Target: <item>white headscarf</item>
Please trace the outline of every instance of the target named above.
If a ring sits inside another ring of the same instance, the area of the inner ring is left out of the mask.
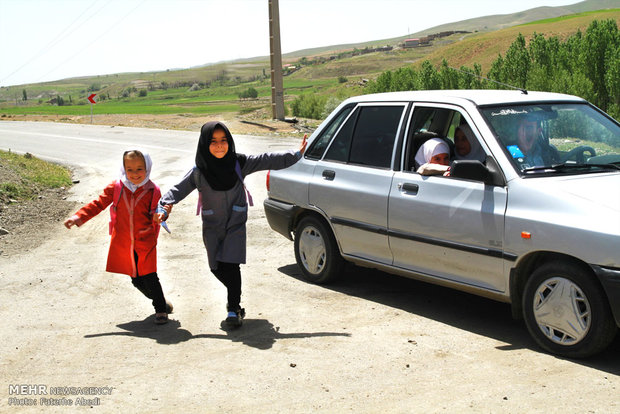
[[[144,151],[137,149],[130,150],[123,152],[125,153],[129,151],[139,151],[143,156],[145,161],[145,165],[146,173],[145,178],[140,184],[136,185],[129,180],[126,175],[124,163],[124,158],[120,169],[121,173],[120,179],[123,183],[132,193],[136,191],[136,189],[148,183],[150,179],[150,175],[152,167],[152,161],[149,154]]]
[[[479,141],[475,136],[471,128],[468,124],[462,124],[456,129],[460,129],[464,134],[470,145],[470,152],[465,155],[461,155],[455,150],[455,158],[458,160],[477,160],[484,163],[486,159],[486,154],[480,145]]]
[[[445,154],[450,154],[450,150],[446,142],[439,138],[433,138],[426,141],[418,150],[415,157],[415,161],[419,167],[424,164],[429,163],[432,157],[438,154],[447,153]]]

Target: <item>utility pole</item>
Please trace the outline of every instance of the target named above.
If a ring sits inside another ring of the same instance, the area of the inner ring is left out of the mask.
[[[279,7],[279,0],[269,0],[269,20],[270,42],[271,81],[272,109],[272,115],[273,119],[284,120],[284,110],[282,64],[280,36]]]

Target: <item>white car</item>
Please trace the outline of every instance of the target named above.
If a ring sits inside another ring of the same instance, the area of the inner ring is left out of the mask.
[[[523,318],[533,338],[544,350],[564,356],[585,357],[604,350],[613,340],[620,325],[620,124],[580,97],[540,92],[485,90],[444,90],[388,93],[353,97],[342,103],[311,136],[305,156],[292,167],[268,174],[268,198],[264,204],[268,221],[274,230],[293,240],[297,262],[307,280],[324,284],[340,274],[343,260],[472,293],[512,304],[514,317]],[[430,138],[445,141],[452,161],[446,175],[422,175],[415,160],[419,148]],[[458,159],[453,137],[466,124],[479,151],[477,160]]]

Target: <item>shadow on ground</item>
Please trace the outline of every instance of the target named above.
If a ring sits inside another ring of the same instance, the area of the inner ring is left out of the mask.
[[[202,334],[194,335],[187,330],[182,328],[180,321],[171,319],[166,325],[154,325],[154,314],[143,320],[129,322],[117,325],[122,331],[85,335],[84,338],[92,338],[108,336],[129,336],[152,339],[160,344],[173,345],[193,339],[219,339],[242,343],[253,348],[264,350],[271,349],[278,339],[336,336],[347,337],[351,334],[330,332],[298,333],[283,333],[266,319],[246,319],[241,328],[230,328],[223,320],[220,326],[222,334]]]
[[[497,348],[502,350],[529,349],[535,352],[545,352],[538,347],[530,336],[524,322],[513,320],[510,305],[452,289],[393,275],[372,269],[358,267],[348,263],[339,279],[330,284],[320,286],[323,288],[371,301],[459,328],[507,343]],[[620,376],[620,333],[614,342],[605,352],[583,360],[571,359],[566,360]],[[297,265],[293,264],[278,268],[280,272],[306,283]]]

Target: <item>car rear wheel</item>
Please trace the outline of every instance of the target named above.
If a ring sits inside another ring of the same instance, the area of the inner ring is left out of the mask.
[[[296,228],[295,235],[295,254],[297,263],[301,270],[305,279],[313,283],[326,283],[335,279],[339,274],[342,268],[343,260],[340,254],[334,237],[330,229],[318,218],[311,216],[307,216],[300,221]]]
[[[577,266],[562,262],[550,262],[537,269],[526,284],[523,297],[524,318],[528,329],[535,341],[545,350],[563,356],[580,358],[589,356],[601,351],[609,345],[614,338],[617,330],[605,295],[594,275]]]

